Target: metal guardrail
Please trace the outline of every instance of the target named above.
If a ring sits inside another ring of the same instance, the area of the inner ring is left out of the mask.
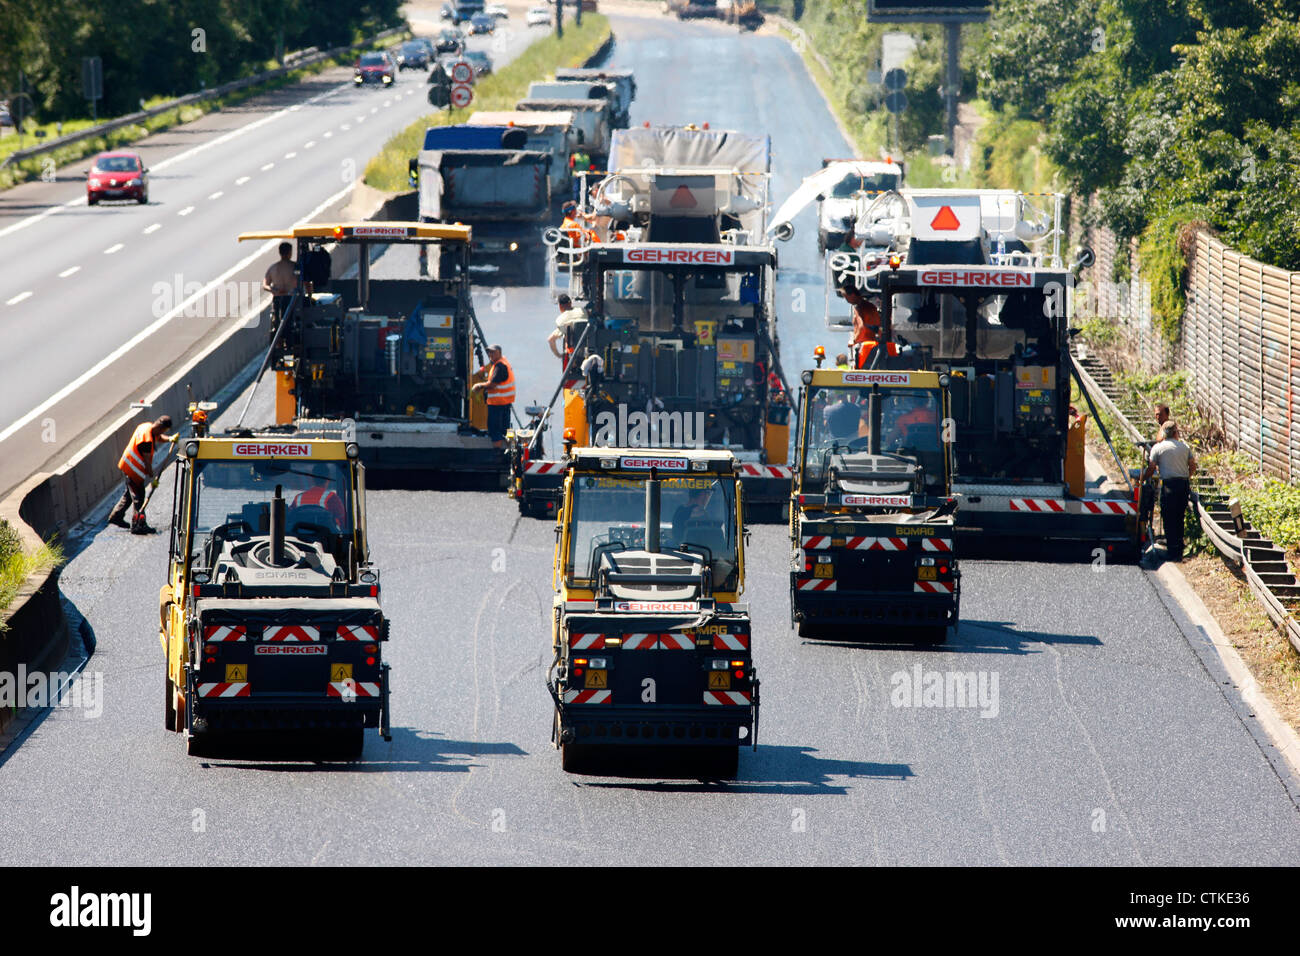
[[[1192,503],[1201,528],[1218,553],[1228,562],[1241,569],[1248,586],[1274,625],[1280,629],[1296,652],[1300,654],[1300,622],[1292,612],[1292,605],[1300,609],[1300,584],[1290,567],[1284,551],[1243,520],[1240,533],[1226,497],[1210,476],[1197,476]],[[1076,361],[1081,380],[1096,403],[1104,409],[1135,442],[1146,440],[1117,403],[1118,392],[1113,385],[1106,387],[1099,383],[1096,376],[1084,371],[1085,364],[1097,369],[1101,364],[1090,358]]]
[[[405,32],[405,28],[397,27],[382,32],[358,44],[333,48],[322,51],[312,48],[299,52],[295,58],[287,58],[284,66],[252,76],[233,81],[211,89],[189,94],[148,109],[127,115],[30,147],[12,152],[0,161],[0,169],[85,140],[94,138],[124,127],[136,124],[180,107],[222,96],[269,81],[285,74],[348,52],[364,49],[377,41]]]

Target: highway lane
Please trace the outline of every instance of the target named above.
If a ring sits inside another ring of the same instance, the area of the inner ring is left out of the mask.
[[[150,204],[84,205],[85,161],[62,169],[55,183],[31,183],[0,194],[0,378],[6,384],[0,395],[0,491],[11,487],[93,431],[105,416],[118,414],[167,368],[227,327],[240,312],[214,304],[169,322],[88,378],[76,392],[50,405],[50,397],[97,367],[184,300],[174,290],[196,289],[220,277],[258,249],[234,241],[240,231],[293,224],[348,188],[389,135],[429,111],[425,75],[406,70],[391,90],[352,88],[350,68],[339,68],[147,139],[137,147],[151,169]],[[519,22],[494,37],[471,37],[470,47],[490,50],[498,66],[510,62],[534,37]],[[272,251],[229,275],[241,304],[253,301]],[[51,420],[58,441],[47,441]]]
[[[185,757],[181,740],[161,729],[162,655],[155,638],[156,596],[165,568],[165,540],[96,530],[63,573],[63,591],[98,641],[88,669],[104,681],[103,713],[91,720],[68,708],[51,712],[0,768],[0,863],[589,864],[683,863],[1294,864],[1300,861],[1297,809],[1226,692],[1202,664],[1147,574],[1136,568],[968,561],[961,627],[948,647],[850,646],[802,641],[788,627],[788,541],[781,527],[754,527],[747,580],[764,701],[758,751],[742,754],[739,781],[725,785],[673,778],[659,770],[641,778],[565,776],[549,743],[550,704],[542,681],[549,658],[551,526],[519,517],[503,495],[382,491],[370,495],[370,529],[393,627],[394,741],[370,738],[357,765],[319,764],[244,754],[201,760]],[[619,19],[619,62],[637,65],[641,89],[673,83],[664,100],[691,108],[701,46],[721,63],[787,63],[794,54],[774,38],[735,35],[718,27],[629,17]],[[506,290],[506,311],[491,311],[490,286],[478,294],[488,337],[500,337],[540,388],[550,310],[544,290]],[[918,667],[922,674],[973,673],[986,687],[982,706],[901,706]],[[756,129],[756,103],[743,74],[719,70],[716,124]],[[843,145],[812,115],[802,150],[777,153],[782,177]],[[772,93],[809,82],[794,60]],[[819,335],[818,318],[787,328],[787,341]],[[255,403],[253,421],[269,415],[269,389]]]

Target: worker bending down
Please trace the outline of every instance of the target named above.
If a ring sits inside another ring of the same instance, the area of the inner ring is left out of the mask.
[[[174,440],[174,436],[167,436],[165,432],[172,427],[172,419],[165,415],[150,423],[143,423],[135,429],[117,465],[124,477],[125,489],[122,496],[109,515],[108,524],[131,529],[132,533],[143,534],[154,533],[154,529],[146,524],[143,508],[146,494],[146,485],[152,478],[152,485],[156,487],[158,480],[154,475],[153,460],[157,444],[164,440]],[[132,521],[128,524],[124,516],[129,505],[133,507]]]

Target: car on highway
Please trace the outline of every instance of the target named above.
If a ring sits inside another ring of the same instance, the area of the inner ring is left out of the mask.
[[[460,51],[464,44],[464,36],[458,29],[450,28],[445,28],[439,32],[437,39],[434,42],[436,52],[440,54],[447,53],[455,53]]]
[[[454,9],[453,22],[458,25],[471,20],[474,15],[482,13],[485,5],[483,0],[454,0]]]
[[[455,8],[453,4],[449,2],[444,2],[441,7],[439,14],[440,19],[445,20],[455,20]]]
[[[496,24],[496,18],[484,12],[480,12],[473,15],[470,19],[470,24],[469,31],[471,35],[477,35],[490,34],[494,32]]]
[[[483,51],[473,50],[467,50],[463,55],[464,59],[471,63],[474,68],[476,77],[488,75],[492,72],[492,63],[491,59],[487,53]]]
[[[527,26],[538,26],[536,25],[549,26],[552,22],[552,15],[549,7],[539,6],[528,8],[526,15],[526,22]]]
[[[509,10],[505,5],[496,3],[490,3],[485,6],[484,11],[485,13],[498,19],[507,19],[509,16]]]
[[[430,62],[430,55],[425,45],[418,41],[408,41],[399,47],[396,54],[396,59],[399,70],[410,69],[428,69]]]
[[[390,86],[396,81],[397,67],[392,55],[383,51],[361,53],[356,65],[354,76],[354,85],[359,86],[368,83]]]
[[[134,200],[140,204],[148,204],[148,170],[139,154],[125,151],[102,152],[95,157],[87,174],[87,203],[92,206],[105,199],[122,200]]]

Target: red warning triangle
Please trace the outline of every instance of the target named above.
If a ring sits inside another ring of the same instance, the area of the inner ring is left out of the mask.
[[[946,231],[959,230],[961,223],[949,205],[944,205],[940,209],[930,224],[931,229],[938,231]]]
[[[699,205],[688,187],[684,185],[680,185],[674,192],[669,204],[671,208],[692,208]]]

